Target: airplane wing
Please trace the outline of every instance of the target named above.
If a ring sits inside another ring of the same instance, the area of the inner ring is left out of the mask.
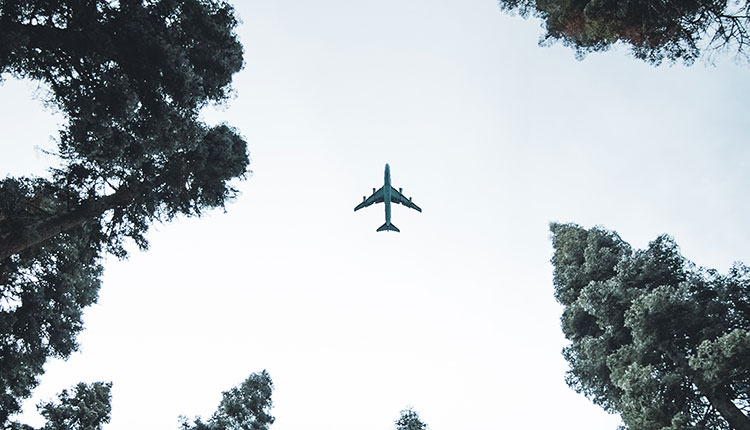
[[[384,200],[383,191],[383,187],[374,192],[371,196],[366,199],[361,203],[354,208],[354,212],[358,210],[371,205],[375,203],[382,203]]]
[[[391,186],[391,200],[393,203],[397,203],[416,210],[422,212],[421,208],[414,204],[410,198],[407,198],[396,189]]]

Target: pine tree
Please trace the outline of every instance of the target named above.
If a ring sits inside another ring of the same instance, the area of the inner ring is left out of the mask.
[[[47,422],[40,430],[101,430],[103,425],[110,421],[111,405],[111,383],[96,382],[92,384],[79,383],[74,387],[72,395],[65,389],[58,396],[58,402],[48,402],[39,405],[39,410]]]
[[[272,407],[272,399],[273,383],[267,371],[263,370],[262,372],[252,374],[241,384],[223,393],[221,401],[216,411],[206,423],[201,418],[197,418],[191,423],[186,419],[182,418],[182,430],[267,430],[276,419],[269,414]]]
[[[530,14],[543,20],[546,31],[541,44],[559,41],[575,50],[579,60],[589,52],[602,51],[619,42],[629,45],[635,57],[652,64],[659,64],[664,60],[675,61],[680,59],[687,64],[692,64],[701,53],[701,45],[706,44],[717,51],[725,48],[736,49],[737,54],[747,59],[748,54],[750,9],[750,1],[729,2],[725,0],[667,0],[661,1],[636,0],[499,0],[501,10],[520,13],[524,18]]]
[[[412,408],[408,408],[401,411],[399,419],[395,423],[395,430],[425,430],[429,427],[420,420],[418,413]]]
[[[146,232],[152,222],[169,220],[179,215],[199,215],[210,208],[222,208],[237,193],[231,181],[245,176],[249,162],[246,141],[229,125],[208,126],[198,119],[199,110],[209,103],[223,102],[231,93],[231,78],[243,65],[242,48],[234,31],[237,23],[232,6],[223,0],[69,0],[52,2],[40,0],[7,0],[0,2],[0,74],[40,81],[50,89],[46,101],[61,112],[66,120],[58,138],[60,165],[46,178],[7,178],[0,180],[0,428],[37,383],[47,357],[67,358],[76,348],[75,335],[82,329],[81,310],[96,301],[101,271],[100,259],[104,251],[125,258],[125,241],[131,239],[141,248],[147,248]]]
[[[692,428],[750,430],[750,359],[750,268],[737,262],[726,276],[712,270],[697,268],[683,257],[673,239],[665,235],[651,242],[647,249],[635,251],[615,233],[598,228],[587,230],[573,224],[552,223],[555,297],[564,307],[562,322],[563,332],[571,344],[564,348],[563,354],[570,366],[566,379],[570,386],[610,412],[620,414],[627,428],[673,430]]]

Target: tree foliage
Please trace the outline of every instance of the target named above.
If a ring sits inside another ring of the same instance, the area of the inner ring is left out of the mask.
[[[69,394],[67,390],[63,390],[58,396],[58,403],[49,402],[39,405],[40,412],[47,422],[40,430],[101,430],[103,424],[108,423],[110,419],[111,406],[110,383],[95,382],[89,385],[80,382],[73,390],[73,395]]]
[[[209,103],[224,101],[230,94],[231,76],[242,68],[242,48],[234,32],[237,23],[232,6],[223,0],[69,0],[54,2],[39,0],[0,0],[0,75],[38,80],[49,88],[47,101],[66,117],[58,139],[60,164],[45,178],[4,178],[0,182],[0,427],[18,408],[19,400],[29,395],[48,356],[66,358],[76,348],[75,337],[81,327],[81,310],[96,300],[101,270],[99,260],[103,252],[125,257],[124,241],[131,239],[141,248],[147,248],[145,234],[150,224],[180,215],[199,215],[207,209],[221,207],[237,193],[230,180],[244,177],[249,163],[246,141],[229,125],[209,126],[198,119],[199,110]]]
[[[598,228],[587,230],[576,225],[552,223],[555,297],[564,307],[562,326],[564,334],[571,343],[562,352],[570,366],[566,379],[570,386],[610,412],[620,414],[627,428],[648,430],[709,429],[750,429],[750,327],[750,268],[737,262],[727,275],[696,267],[682,256],[674,240],[665,235],[657,238],[644,250],[634,250],[615,233]]]
[[[57,402],[48,402],[39,404],[37,408],[46,421],[45,425],[37,430],[100,430],[102,426],[110,421],[111,403],[111,383],[97,382],[91,384],[79,383],[72,390],[72,395],[67,389],[58,394]],[[12,421],[2,427],[7,430],[36,430],[33,426]]]
[[[418,413],[412,408],[408,408],[401,411],[399,419],[395,423],[395,430],[425,430],[429,427],[420,420]]]
[[[241,384],[223,393],[222,399],[217,410],[206,423],[197,417],[192,424],[182,417],[182,430],[267,430],[275,419],[270,413],[272,406],[271,396],[273,389],[273,384],[268,373],[265,370],[259,373],[253,373]],[[46,402],[38,405],[39,412],[46,420],[46,424],[38,430],[101,430],[103,425],[110,421],[111,405],[111,383],[96,382],[91,384],[79,383],[71,391],[65,390],[58,394],[57,402]],[[37,430],[30,426],[11,421],[2,427],[11,430]]]
[[[672,61],[680,60],[691,65],[705,47],[736,49],[738,54],[747,58],[750,39],[748,28],[750,16],[750,0],[729,1],[725,0],[557,0],[498,0],[502,10],[519,12],[523,16],[533,15],[543,19],[546,32],[542,42],[559,41],[575,49],[579,59],[589,52],[605,50],[617,42],[622,42],[630,46],[635,57],[653,64],[659,64],[665,59]]]
[[[221,206],[235,191],[226,181],[244,175],[248,162],[245,141],[229,126],[210,127],[198,120],[199,109],[211,102],[227,98],[232,75],[242,67],[242,48],[233,31],[236,24],[231,5],[219,0],[177,0],[141,1],[70,0],[63,2],[7,0],[0,4],[0,72],[42,81],[50,87],[50,100],[66,117],[67,123],[60,133],[59,147],[64,166],[54,171],[53,192],[38,196],[55,209],[34,220],[16,225],[14,230],[3,229],[6,243],[0,246],[0,260],[34,245],[81,222],[88,216],[100,217],[104,212],[112,212],[105,223],[110,249],[122,254],[121,237],[130,237],[145,248],[144,231],[151,220],[180,214],[195,215],[207,208]]]
[[[191,423],[183,417],[182,424],[182,430],[267,430],[276,419],[269,414],[272,407],[272,399],[273,383],[267,371],[263,370],[262,372],[252,374],[241,384],[223,393],[221,401],[216,411],[208,421],[204,422],[201,418],[197,418]]]
[[[82,328],[82,309],[96,301],[100,283],[99,279],[102,269],[98,261],[100,246],[97,239],[100,235],[94,224],[82,224],[47,241],[42,245],[0,261],[0,370],[0,423],[4,423],[13,412],[18,410],[20,400],[30,395],[31,389],[37,384],[37,376],[41,374],[47,357],[68,357],[76,348],[75,336]],[[18,215],[11,222],[22,222],[29,217],[35,216],[28,202],[33,200],[32,191],[45,189],[47,185],[44,180],[24,181],[9,179],[0,183],[0,213],[14,212]]]

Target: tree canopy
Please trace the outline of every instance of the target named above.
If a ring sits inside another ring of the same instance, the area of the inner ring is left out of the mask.
[[[599,228],[585,229],[577,225],[552,223],[552,232],[555,297],[563,306],[562,329],[570,343],[562,352],[570,366],[566,379],[570,386],[610,412],[619,413],[626,427],[639,430],[718,429],[750,429],[750,330],[750,268],[737,262],[725,276],[711,269],[697,268],[683,257],[673,239],[664,235],[651,242],[647,249],[635,251],[614,232]]]
[[[404,410],[400,411],[400,415],[399,419],[395,423],[395,430],[425,430],[429,427],[420,420],[418,413],[411,407]]]
[[[77,348],[75,336],[82,328],[82,309],[96,301],[100,284],[99,277],[103,269],[98,261],[100,246],[95,239],[100,235],[93,224],[84,224],[47,240],[44,245],[0,261],[0,378],[0,424],[5,423],[9,416],[19,409],[20,400],[30,395],[32,388],[36,386],[37,376],[43,373],[43,366],[49,356],[65,358]],[[4,209],[20,202],[27,208],[25,204],[36,184],[38,190],[44,186],[26,181],[7,180],[0,183],[0,204]]]
[[[589,52],[604,51],[619,41],[629,45],[635,57],[653,64],[659,64],[665,59],[671,61],[681,60],[687,64],[692,64],[705,48],[736,50],[739,55],[747,59],[750,36],[748,29],[750,17],[750,0],[740,0],[733,2],[722,0],[666,0],[660,1],[634,0],[498,0],[502,10],[520,13],[524,17],[530,14],[542,19],[546,30],[541,43],[559,41],[575,50],[579,59]]]
[[[191,423],[186,419],[182,418],[182,430],[267,430],[276,419],[269,414],[273,404],[271,397],[274,386],[267,370],[261,372],[252,374],[238,386],[227,391],[222,394],[222,399],[216,411],[208,421],[204,422],[201,418],[197,418]]]
[[[221,206],[235,191],[226,181],[244,175],[248,164],[246,142],[228,125],[210,127],[198,120],[199,109],[209,103],[227,98],[232,75],[242,68],[242,48],[233,31],[237,23],[231,6],[222,0],[178,0],[140,1],[71,0],[60,2],[14,0],[0,3],[0,72],[38,80],[50,86],[49,101],[64,114],[68,122],[60,132],[59,149],[64,166],[55,170],[51,184],[37,198],[46,203],[46,211],[36,219],[15,223],[13,230],[0,227],[5,236],[0,248],[0,260],[33,246],[91,217],[96,218],[109,211],[105,229],[110,249],[122,254],[121,237],[130,237],[145,248],[143,234],[149,221],[181,214],[194,215],[207,208]],[[13,221],[13,213],[4,213],[0,219],[5,225]]]
[[[54,2],[39,0],[5,0],[0,3],[0,76],[36,79],[50,88],[46,101],[64,114],[65,120],[57,140],[60,163],[46,178],[0,178],[0,426],[18,409],[19,400],[29,395],[48,356],[67,358],[76,347],[75,337],[82,327],[81,310],[96,301],[101,271],[99,260],[104,251],[125,258],[124,242],[130,238],[143,250],[148,246],[145,234],[150,224],[180,215],[199,215],[207,209],[223,207],[237,192],[231,181],[245,176],[249,162],[246,141],[231,125],[210,126],[198,120],[199,110],[211,102],[223,102],[231,93],[231,78],[243,66],[242,48],[234,31],[237,24],[233,8],[225,0],[69,0]]]
[[[218,409],[206,423],[197,417],[192,424],[185,418],[181,416],[181,429],[186,430],[267,430],[275,419],[271,414],[273,383],[267,371],[254,373],[238,386],[223,393]],[[38,405],[38,410],[46,420],[46,424],[37,430],[101,430],[103,425],[110,421],[111,405],[111,383],[96,382],[91,384],[79,383],[71,391],[63,390],[57,397],[57,401],[44,402]],[[36,430],[34,427],[16,422],[10,422],[2,427],[11,430]]]
[[[67,390],[63,390],[58,396],[58,402],[47,402],[39,405],[40,412],[47,422],[40,430],[101,430],[102,425],[109,422],[111,409],[111,383],[96,382],[92,384],[79,383],[74,387],[72,397]]]

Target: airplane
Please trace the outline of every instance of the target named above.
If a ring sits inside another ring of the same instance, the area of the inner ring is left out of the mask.
[[[391,203],[397,203],[416,210],[422,212],[421,208],[412,202],[412,198],[406,198],[402,193],[402,187],[397,190],[391,186],[390,167],[386,162],[385,168],[384,181],[384,186],[377,190],[373,187],[373,192],[371,196],[367,197],[363,196],[363,201],[354,208],[354,212],[358,210],[376,203],[385,203],[385,224],[378,228],[377,231],[393,231],[397,232],[401,231],[396,226],[391,223]]]

